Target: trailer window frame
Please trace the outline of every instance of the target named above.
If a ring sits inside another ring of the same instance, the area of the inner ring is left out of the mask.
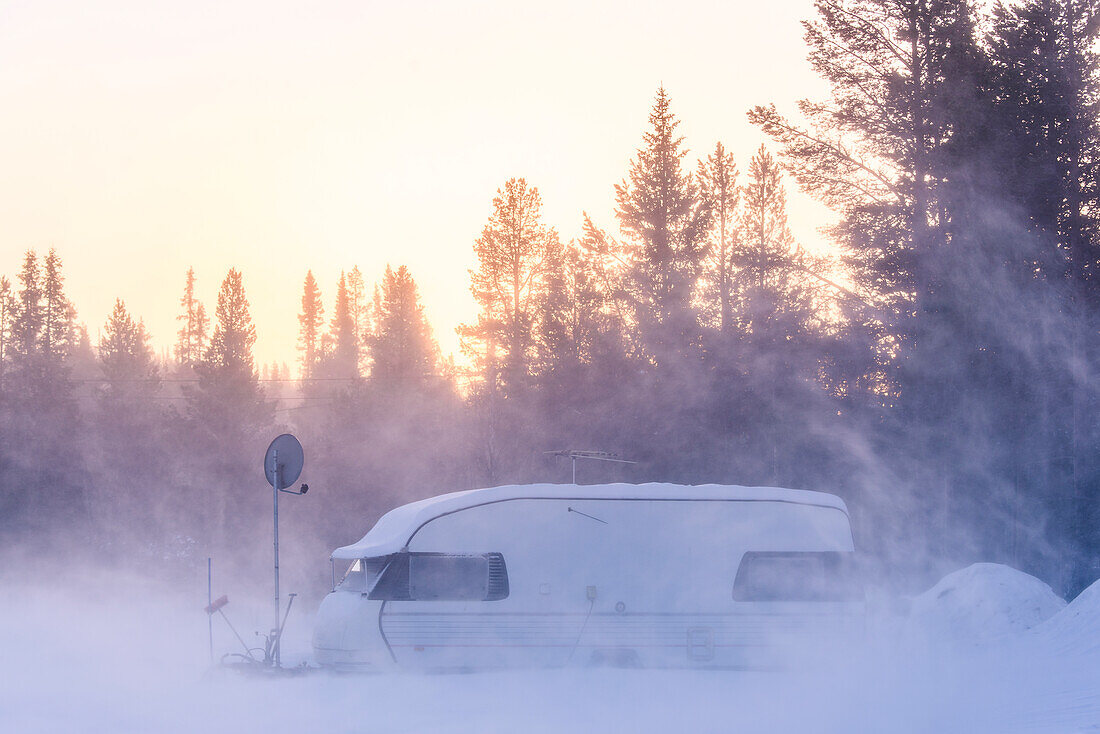
[[[858,602],[864,599],[863,587],[858,575],[855,551],[748,551],[743,554],[735,576],[732,592],[734,602],[761,603],[789,603]],[[794,574],[793,578],[776,575],[784,573]]]
[[[410,552],[405,551],[388,556],[384,567],[366,593],[369,599],[385,601],[497,601],[507,598],[510,591],[506,565],[502,553],[466,553]],[[467,579],[445,579],[433,586],[430,573],[447,571],[467,573]],[[434,559],[438,559],[438,569],[432,569]]]

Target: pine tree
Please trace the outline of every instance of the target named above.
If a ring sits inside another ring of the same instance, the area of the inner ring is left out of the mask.
[[[951,114],[973,96],[976,49],[971,12],[965,0],[816,0],[817,19],[803,23],[812,66],[833,88],[830,102],[800,101],[799,110],[810,122],[808,129],[796,126],[771,107],[755,107],[748,117],[782,145],[788,169],[803,188],[843,215],[834,233],[849,251],[849,265],[859,284],[889,312],[936,309],[939,258],[933,256],[950,238],[949,204],[941,189],[952,170],[954,157],[946,153],[969,122]],[[908,329],[898,337],[909,342]]]
[[[750,160],[747,183],[741,189],[742,208],[738,223],[737,243],[731,255],[733,315],[741,331],[738,359],[749,394],[731,402],[727,409],[738,414],[753,416],[753,430],[745,437],[756,471],[763,481],[779,485],[786,477],[780,469],[792,462],[782,461],[793,441],[787,434],[798,420],[810,414],[815,399],[820,393],[816,386],[820,350],[812,324],[816,316],[810,272],[815,264],[797,246],[787,224],[786,199],[779,166],[763,145]]]
[[[177,342],[174,348],[174,353],[177,363],[183,368],[191,368],[202,359],[205,350],[209,323],[203,304],[195,296],[195,276],[193,268],[189,268],[186,275],[184,293],[180,301],[182,312],[177,318],[182,324],[177,336]]]
[[[733,326],[731,292],[731,257],[736,237],[736,217],[740,193],[737,183],[738,170],[732,154],[727,151],[720,141],[706,160],[698,163],[697,176],[702,197],[710,203],[714,219],[708,258],[706,264],[708,279],[714,291],[709,301],[716,302],[718,314],[718,330],[724,334],[729,333]]]
[[[742,190],[743,208],[738,224],[738,241],[731,258],[736,271],[732,279],[737,301],[736,310],[746,332],[757,338],[767,336],[777,344],[805,332],[814,310],[803,255],[796,246],[787,222],[785,192],[782,185],[780,168],[766,148],[762,145],[750,161],[749,182]]]
[[[480,308],[478,323],[459,327],[465,339],[464,349],[476,358],[489,386],[495,385],[498,370],[505,392],[522,390],[530,375],[534,344],[532,336],[537,306],[546,288],[548,254],[561,246],[556,232],[541,222],[541,197],[536,187],[529,187],[524,178],[508,179],[493,201],[493,213],[474,246],[479,268],[471,273],[471,290]]]
[[[691,175],[682,171],[682,161],[687,152],[676,132],[679,122],[671,110],[671,101],[665,89],[660,86],[649,118],[650,127],[633,161],[627,178],[615,187],[618,217],[630,261],[625,287],[646,350],[659,364],[687,356],[698,339],[698,321],[692,304],[695,288],[708,252],[707,234],[710,223],[710,206],[700,195],[698,186]]]
[[[1017,427],[1019,443],[1010,450],[1012,458],[1030,456],[1031,461],[1015,471],[1038,475],[1028,501],[1047,518],[1062,563],[1074,571],[1066,590],[1072,594],[1089,583],[1100,556],[1100,466],[1088,459],[1100,450],[1100,428],[1095,418],[1100,408],[1100,395],[1064,364],[1096,364],[1100,359],[1100,174],[1100,163],[1094,153],[1100,141],[1100,50],[1100,7],[1078,0],[1031,0],[996,8],[990,43],[1000,136],[1010,142],[1002,177],[1013,196],[1012,209],[1025,217],[1029,238],[1013,231],[1008,242],[1035,242],[1033,250],[1014,253],[1018,301],[1038,303],[1013,324],[1029,335],[1057,334],[1032,352],[1038,359],[1015,360],[1015,384],[1026,386],[1026,394],[1011,396],[1014,409],[1004,422]],[[1001,349],[1010,354],[1016,342],[1007,339]],[[1062,329],[1050,324],[1062,320]]]
[[[1082,288],[1083,283],[1100,277],[1100,219],[1096,205],[1100,172],[1092,152],[1100,140],[1097,86],[1100,58],[1095,42],[1100,35],[1100,7],[1080,0],[1029,0],[1023,3],[996,7],[991,49],[1004,126],[1013,139],[1016,168],[1012,183],[1018,187],[1019,198],[1036,230],[1055,238],[1062,255],[1042,264],[1055,269],[1049,275],[1069,278],[1081,294],[1100,306],[1100,288]]]
[[[585,247],[576,241],[552,250],[548,255],[546,291],[541,300],[535,336],[536,358],[533,366],[536,386],[545,410],[539,421],[551,428],[558,423],[563,407],[570,403],[590,410],[597,393],[602,398],[624,386],[620,381],[613,391],[608,386],[592,387],[606,378],[613,385],[619,377],[616,373],[625,363],[624,347],[618,335],[619,323],[608,307],[609,298],[598,280],[597,270],[587,257]]]
[[[813,69],[832,86],[829,101],[802,100],[798,105],[809,126],[795,125],[771,107],[756,106],[748,116],[781,145],[786,167],[802,187],[841,215],[831,233],[845,250],[845,264],[858,292],[835,290],[838,296],[855,304],[867,330],[882,336],[874,348],[878,364],[872,368],[888,382],[873,386],[870,395],[885,405],[905,405],[904,410],[930,421],[929,407],[959,404],[952,381],[942,372],[945,354],[973,349],[962,302],[973,297],[968,285],[985,267],[966,263],[966,229],[975,198],[958,195],[963,188],[980,192],[989,182],[984,144],[988,102],[982,98],[983,70],[971,10],[966,0],[816,0],[817,18],[803,23]]]
[[[925,515],[907,529],[928,531],[923,539],[943,554],[959,535],[949,524],[977,514],[979,504],[988,517],[1004,516],[1004,490],[1021,476],[1010,465],[1020,433],[1007,425],[1005,406],[1021,406],[1021,387],[1031,380],[1010,367],[1019,332],[1002,326],[1010,319],[1024,324],[1032,318],[1026,308],[1009,318],[1005,307],[1033,301],[1019,288],[1031,280],[1023,253],[1033,249],[1014,220],[1015,204],[1008,197],[1015,155],[1004,155],[1004,126],[997,121],[995,86],[968,0],[816,0],[817,18],[804,24],[812,67],[832,86],[827,101],[802,100],[799,107],[809,125],[794,124],[771,107],[754,107],[749,118],[781,144],[786,167],[803,188],[830,206],[841,218],[831,232],[844,250],[854,289],[830,287],[842,307],[872,339],[866,374],[842,381],[865,386],[867,430],[874,430],[884,460],[889,456],[907,478],[911,504]],[[989,424],[1002,430],[998,441],[988,441]]]
[[[575,247],[571,242],[569,246],[552,248],[546,255],[546,290],[541,300],[538,317],[538,328],[535,335],[536,355],[533,367],[537,385],[543,390],[551,390],[565,380],[570,367],[580,362],[575,337],[575,284],[573,280],[575,265]]]
[[[304,381],[316,376],[316,372],[322,356],[321,342],[324,310],[320,290],[310,269],[305,278],[301,302],[302,310],[298,317],[300,326],[299,343],[301,370],[300,376]]]

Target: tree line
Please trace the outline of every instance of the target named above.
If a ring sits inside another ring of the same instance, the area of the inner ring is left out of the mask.
[[[748,117],[774,143],[749,155],[744,171],[721,141],[692,159],[667,90],[659,88],[630,166],[615,188],[614,219],[583,214],[575,238],[565,239],[542,219],[540,190],[520,176],[505,181],[492,200],[468,279],[478,318],[459,327],[463,363],[442,359],[408,268],[387,268],[370,292],[358,267],[341,273],[328,315],[319,282],[307,271],[302,290],[297,369],[254,364],[254,333],[240,272],[226,275],[212,318],[195,296],[193,270],[185,278],[177,343],[168,362],[157,361],[141,323],[119,302],[94,346],[64,295],[59,256],[28,253],[17,278],[0,282],[0,395],[4,526],[12,533],[87,520],[107,528],[120,512],[136,521],[108,537],[186,556],[190,546],[229,545],[261,526],[253,465],[269,438],[286,427],[302,436],[326,500],[303,505],[311,533],[324,546],[353,540],[383,511],[400,502],[449,490],[513,482],[568,481],[568,466],[548,451],[595,448],[638,463],[583,466],[581,479],[761,484],[831,490],[850,502],[859,543],[892,569],[919,572],[977,559],[1012,562],[1070,593],[1100,575],[1100,427],[1095,369],[1100,355],[1100,208],[1098,204],[1096,7],[1076,0],[1030,0],[981,13],[965,0],[819,0],[804,27],[810,63],[832,91],[788,114],[769,104],[752,108]],[[785,181],[789,179],[830,207],[838,221],[823,234],[832,247],[806,249],[787,225]],[[84,385],[95,387],[90,400],[76,399]]]

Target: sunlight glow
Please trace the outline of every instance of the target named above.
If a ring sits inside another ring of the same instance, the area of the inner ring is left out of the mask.
[[[57,247],[65,263],[68,293],[94,340],[117,296],[145,321],[159,351],[172,345],[185,269],[195,266],[199,293],[209,309],[228,267],[241,268],[258,331],[257,360],[294,363],[301,284],[307,269],[314,269],[329,313],[339,271],[359,265],[370,287],[388,263],[410,266],[445,354],[458,352],[454,327],[475,314],[466,271],[473,266],[472,244],[489,214],[493,195],[509,176],[524,176],[543,193],[545,220],[566,239],[578,235],[584,210],[602,227],[614,227],[613,190],[639,143],[657,84],[668,87],[693,161],[721,138],[743,168],[763,137],[744,120],[749,105],[774,101],[788,110],[798,96],[818,94],[822,84],[807,67],[799,22],[813,13],[809,0],[792,0],[756,6],[703,2],[666,6],[622,2],[525,5],[511,2],[383,4],[225,3],[204,0],[185,4],[44,2],[7,4],[0,13],[0,219],[0,272],[14,276],[25,249]],[[829,215],[789,184],[791,230],[808,248],[821,247],[817,229]]]

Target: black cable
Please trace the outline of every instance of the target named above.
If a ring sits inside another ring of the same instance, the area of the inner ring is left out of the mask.
[[[591,598],[590,601],[589,608],[584,619],[580,630],[568,657],[567,664],[571,661],[585,630],[594,607],[595,598]]]

